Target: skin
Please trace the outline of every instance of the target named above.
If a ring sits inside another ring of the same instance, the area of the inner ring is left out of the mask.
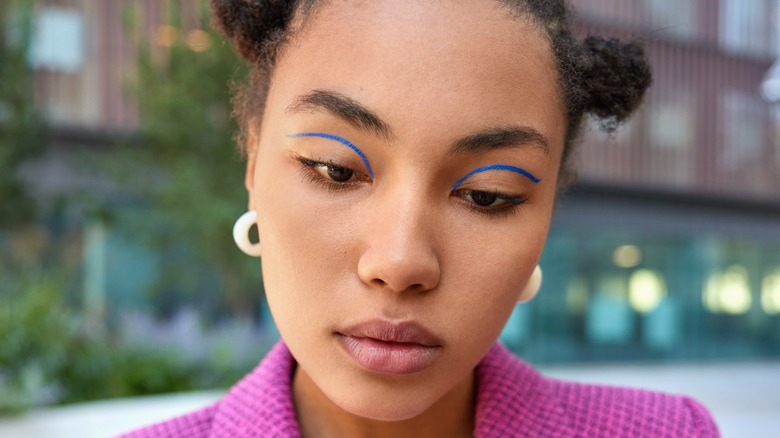
[[[269,305],[280,333],[298,363],[293,380],[294,400],[303,436],[471,436],[474,427],[475,367],[497,339],[541,255],[551,220],[566,122],[549,43],[529,20],[515,17],[492,0],[434,1],[388,0],[357,1],[333,0],[321,5],[281,53],[271,83],[263,119],[254,124],[246,180],[250,209],[258,211],[258,231],[263,246],[262,267]],[[442,340],[439,357],[431,366],[416,373],[399,375],[373,372],[361,367],[341,348],[334,333],[347,326],[374,318],[418,322]],[[375,113],[392,132],[386,136],[362,129],[319,107],[290,110],[297,97],[316,90],[328,90],[349,98]],[[534,142],[453,154],[453,143],[475,133],[508,126],[532,128],[546,138],[547,151]],[[509,193],[526,199],[509,211],[476,206],[468,190]],[[327,167],[303,166],[299,156],[355,170],[354,177],[338,188],[328,181]],[[514,172],[496,170],[474,174],[453,193],[455,183],[476,168],[495,164],[518,166],[542,180],[537,184]],[[341,136],[363,150],[374,174],[373,180],[359,155],[335,140],[313,137],[289,137],[301,132],[318,132]]]

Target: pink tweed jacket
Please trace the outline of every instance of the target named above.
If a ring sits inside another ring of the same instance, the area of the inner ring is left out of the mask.
[[[543,377],[529,365],[518,359],[500,344],[496,344],[477,367],[477,402],[474,437],[662,437],[676,438],[693,437],[719,437],[717,427],[706,409],[690,398],[638,390],[563,382]],[[287,347],[280,341],[267,355],[260,365],[231,389],[222,400],[199,411],[123,435],[124,438],[190,437],[232,438],[247,437],[299,437],[300,433],[293,404],[290,384],[295,363]]]

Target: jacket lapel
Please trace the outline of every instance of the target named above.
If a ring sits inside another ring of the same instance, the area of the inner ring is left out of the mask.
[[[497,342],[477,367],[477,405],[475,419],[475,437],[485,438],[492,437],[574,437],[579,436],[572,427],[572,420],[557,400],[548,382],[531,366],[517,358],[502,345]]]
[[[292,400],[291,384],[295,363],[287,347],[280,340],[269,352],[259,366],[235,385],[220,402],[212,424],[211,438],[274,437],[299,437],[300,433]]]

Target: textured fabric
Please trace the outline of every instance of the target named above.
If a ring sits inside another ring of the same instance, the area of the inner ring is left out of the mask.
[[[702,437],[720,437],[717,427],[706,409],[690,398],[632,389],[580,384],[545,378],[498,343],[478,366],[478,390],[475,437],[655,437],[663,438]]]
[[[673,438],[700,437],[704,438],[719,437],[717,427],[706,409],[692,399],[639,390],[565,382],[544,378],[529,365],[518,359],[502,345],[496,344],[477,367],[477,401],[474,436],[482,438],[505,437],[583,437],[650,437]],[[268,354],[260,365],[231,389],[222,400],[213,405],[192,413],[124,435],[123,438],[192,437],[228,438],[253,437],[299,437],[300,433],[295,416],[290,385],[295,365],[293,358],[284,344],[280,341]]]

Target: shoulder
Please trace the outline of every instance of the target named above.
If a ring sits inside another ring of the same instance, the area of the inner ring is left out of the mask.
[[[585,436],[621,436],[698,437],[706,438],[719,436],[717,426],[708,411],[701,404],[689,397],[666,394],[644,390],[597,385],[589,385],[548,379],[544,379],[547,388],[567,414],[575,428],[583,432]]]
[[[166,437],[170,438],[185,437],[190,438],[209,437],[214,416],[217,409],[217,405],[212,405],[207,407],[170,420],[165,421],[142,428],[120,436],[120,438],[151,438]]]
[[[487,437],[513,434],[559,437],[595,437],[614,436],[706,438],[720,437],[717,428],[707,410],[693,399],[643,390],[560,381],[544,377],[528,364],[517,358],[503,346],[496,344],[477,368],[477,435]]]

